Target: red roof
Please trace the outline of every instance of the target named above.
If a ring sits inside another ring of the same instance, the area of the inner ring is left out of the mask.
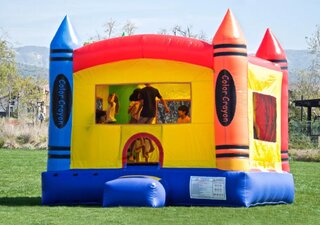
[[[211,44],[197,39],[166,35],[148,35],[137,35],[114,38],[101,41],[79,48],[74,51],[74,72],[102,64],[124,60],[137,59],[142,58],[171,60],[189,63],[210,68],[213,68],[213,48]]]

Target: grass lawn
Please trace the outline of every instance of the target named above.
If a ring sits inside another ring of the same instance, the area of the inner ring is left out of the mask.
[[[112,208],[90,207],[49,207],[40,205],[41,199],[41,183],[40,176],[41,172],[46,170],[47,151],[13,150],[6,150],[0,149],[0,224],[30,224],[34,225],[39,224],[59,224],[63,225],[74,224],[80,225],[103,224],[146,224],[150,225],[155,224],[230,224],[232,225],[243,224],[247,225],[252,224],[256,225],[277,224],[302,224],[307,225],[320,224],[320,163],[300,162],[291,162],[291,168],[294,175],[295,185],[295,202],[291,205],[282,205],[247,208],[196,207],[167,207],[158,209],[146,208],[126,208],[122,207]]]

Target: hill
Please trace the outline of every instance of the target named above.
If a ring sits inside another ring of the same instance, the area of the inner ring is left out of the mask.
[[[22,64],[30,65],[42,68],[48,68],[49,66],[49,48],[45,47],[33,46],[25,46],[16,48],[15,49],[17,63],[18,62]]]
[[[297,79],[299,71],[304,70],[308,70],[311,65],[313,60],[315,56],[311,54],[310,53],[308,50],[286,50],[287,58],[288,62],[289,76],[289,85],[295,82]]]
[[[33,46],[25,46],[23,47],[15,48],[16,54],[16,59],[18,67],[18,70],[23,76],[27,76],[31,75],[48,79],[49,57],[49,48],[45,47]],[[292,50],[290,49],[285,51],[288,59],[289,73],[289,84],[291,84],[297,80],[298,72],[302,70],[307,70],[310,66],[314,57],[308,50]]]
[[[38,78],[47,79],[48,79],[49,57],[49,48],[45,47],[33,46],[24,46],[22,47],[14,48],[16,56],[17,68],[18,72],[23,76],[33,76]]]

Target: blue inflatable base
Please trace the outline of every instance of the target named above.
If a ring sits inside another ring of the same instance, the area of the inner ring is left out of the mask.
[[[133,176],[129,177],[123,177],[110,181],[106,182],[104,187],[103,202],[103,207],[122,206],[132,206],[157,207],[161,207],[165,206],[165,201],[166,197],[165,190],[162,184],[156,180],[147,176],[143,177],[138,177]]]
[[[102,205],[103,201],[104,189],[105,183],[123,176],[152,176],[162,184],[165,190],[166,196],[165,205],[200,206],[220,206],[247,207],[259,205],[278,204],[286,204],[293,203],[294,199],[294,183],[292,174],[288,173],[225,171],[216,169],[174,168],[160,168],[157,166],[128,166],[127,168],[121,169],[77,169],[61,171],[42,172],[42,205]]]

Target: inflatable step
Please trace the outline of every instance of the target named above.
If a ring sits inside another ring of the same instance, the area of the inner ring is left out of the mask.
[[[152,207],[161,207],[165,206],[166,193],[164,188],[160,182],[156,180],[149,177],[122,177],[117,179],[106,182],[104,186],[103,201],[103,207],[120,206],[129,206]]]

